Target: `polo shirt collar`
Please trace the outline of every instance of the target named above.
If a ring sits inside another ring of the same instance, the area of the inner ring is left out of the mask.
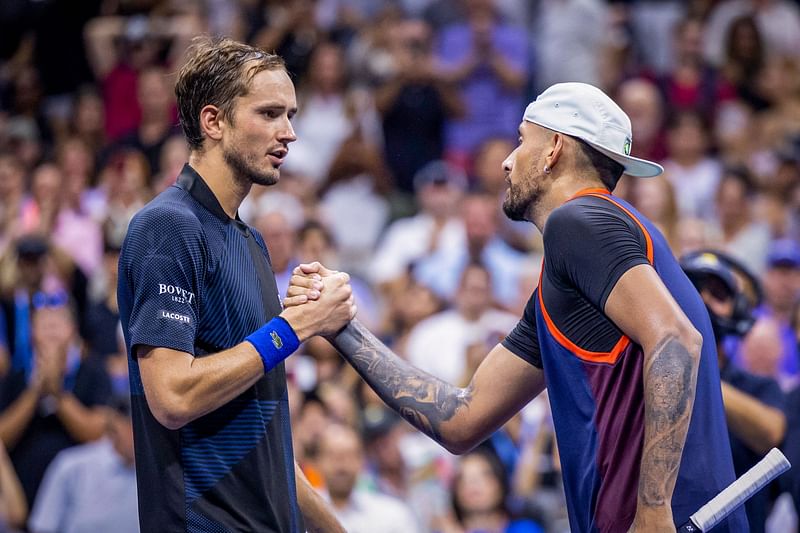
[[[177,185],[185,190],[197,201],[213,214],[225,222],[229,222],[231,219],[224,210],[215,195],[199,173],[187,163],[186,163],[176,181]]]

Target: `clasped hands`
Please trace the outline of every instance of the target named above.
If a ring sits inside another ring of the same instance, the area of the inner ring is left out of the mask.
[[[302,331],[296,330],[301,341],[311,336],[318,335],[329,338],[337,333],[355,317],[357,311],[347,273],[330,270],[318,262],[302,264],[294,269],[283,305],[287,313],[301,312],[298,322],[290,321],[293,325],[302,322]]]

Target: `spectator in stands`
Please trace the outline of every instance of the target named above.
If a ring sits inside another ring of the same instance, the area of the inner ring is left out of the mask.
[[[499,460],[491,452],[476,450],[461,457],[453,483],[452,502],[456,522],[441,529],[442,533],[477,533],[485,531],[491,531],[511,533],[543,533],[543,529],[530,519],[515,520],[511,518],[506,505],[506,499],[509,493],[509,486],[506,474]]]
[[[502,203],[505,198],[508,185],[502,163],[514,149],[515,145],[510,139],[496,137],[488,139],[482,143],[476,153],[473,163],[471,175],[471,180],[474,186],[497,198],[498,211],[502,208]],[[537,229],[533,225],[517,221],[512,221],[505,216],[499,222],[499,234],[507,243],[516,249],[526,252],[535,249],[541,250],[541,237]]]
[[[731,360],[726,342],[730,337],[739,338],[747,335],[754,322],[751,309],[743,293],[727,258],[713,253],[700,253],[682,259],[681,266],[697,289],[708,309],[715,335],[720,371],[722,394],[730,438],[735,473],[739,477],[752,467],[772,448],[782,444],[786,432],[785,397],[777,382],[772,378],[753,374],[736,366]],[[761,491],[745,504],[751,533],[764,533],[770,502],[769,491]]]
[[[14,246],[0,258],[0,305],[4,309],[5,327],[8,348],[12,359],[12,367],[30,370],[33,359],[33,346],[31,332],[31,317],[34,311],[33,301],[36,294],[46,290],[57,290],[70,289],[80,309],[84,307],[80,302],[81,297],[85,300],[85,278],[78,269],[74,269],[70,260],[52,246],[43,237],[36,235],[25,235],[15,241]]]
[[[47,235],[53,231],[56,225],[61,206],[61,187],[64,180],[60,170],[54,163],[45,163],[38,166],[32,173],[30,186],[31,194],[22,205],[21,215],[22,221],[21,233],[35,233]]]
[[[764,47],[771,55],[797,55],[800,48],[800,9],[794,4],[786,0],[732,0],[725,2],[718,2],[710,14],[705,35],[704,49],[706,58],[714,64],[721,65],[724,61],[726,43],[731,43],[730,30],[742,16],[751,16],[757,31],[763,35]]]
[[[295,258],[296,240],[296,229],[291,226],[290,222],[282,212],[276,210],[260,214],[254,222],[254,226],[262,235],[267,245],[272,269],[275,275],[278,293],[282,295],[286,294],[292,270],[298,263]]]
[[[90,282],[89,302],[87,307],[85,319],[82,321],[81,336],[85,341],[89,356],[104,361],[107,357],[119,354],[121,350],[117,333],[119,327],[119,312],[117,302],[117,289],[118,263],[121,245],[105,237],[102,266]]]
[[[601,72],[603,65],[602,50],[607,43],[609,32],[609,8],[600,0],[546,0],[538,3],[539,14],[534,32],[537,56],[536,61],[536,87],[541,91],[555,83],[573,81],[600,85],[602,79]]]
[[[20,482],[14,467],[7,453],[6,448],[1,439],[0,441],[0,531],[6,531],[5,527],[18,528],[23,527],[26,521],[28,512],[28,505]]]
[[[400,499],[409,505],[421,526],[428,531],[450,508],[449,484],[454,467],[455,457],[430,444],[430,440],[412,429],[395,413],[387,409],[368,386],[362,395],[369,399],[363,411],[364,440],[366,449],[368,485],[378,492]]]
[[[800,384],[787,395],[786,407],[787,419],[787,432],[785,441],[782,450],[792,465],[796,465],[800,464]],[[800,469],[796,468],[792,468],[789,472],[780,477],[781,487],[791,494],[797,514],[800,514]]]
[[[660,84],[669,108],[679,110],[693,110],[701,114],[705,120],[712,121],[720,102],[734,98],[736,94],[733,86],[724,82],[714,67],[708,63],[703,56],[702,45],[705,28],[702,19],[695,17],[687,17],[676,24],[673,33],[673,46],[674,64],[671,70],[660,78]]]
[[[622,109],[627,113],[631,120],[633,137],[636,141],[633,146],[632,155],[658,161],[663,160],[666,154],[665,141],[662,130],[664,115],[663,97],[654,83],[644,78],[634,78],[623,82],[617,89],[617,101]]]
[[[678,225],[681,217],[678,211],[675,191],[676,187],[664,176],[658,176],[651,179],[632,181],[630,195],[631,203],[644,215],[658,227],[665,237],[673,251],[677,251],[679,247],[679,230]]]
[[[319,216],[331,233],[337,246],[342,269],[363,276],[367,273],[368,263],[378,239],[389,219],[390,209],[388,198],[392,185],[380,149],[356,137],[346,142],[332,161],[327,178],[320,189]]]
[[[309,220],[298,231],[297,237],[296,258],[298,264],[303,263],[326,260],[335,265],[342,265],[342,261],[337,244],[332,234],[324,224],[315,220]],[[366,323],[377,326],[380,322],[380,314],[374,289],[357,272],[364,267],[354,272],[350,279],[350,283],[357,306],[359,310],[357,316]]]
[[[741,16],[732,22],[727,31],[725,49],[725,59],[721,66],[720,72],[727,82],[733,86],[741,99],[758,111],[769,105],[759,93],[758,82],[766,62],[766,55],[761,32],[753,16]]]
[[[354,430],[348,427],[334,424],[329,426],[321,436],[318,462],[325,484],[327,495],[333,505],[335,514],[347,531],[354,533],[379,531],[387,533],[413,533],[421,530],[409,508],[400,500],[381,494],[358,489],[357,484],[364,469],[364,454],[363,445],[359,436]]]
[[[106,143],[104,105],[103,100],[94,87],[88,86],[80,89],[75,98],[72,115],[69,124],[68,134],[81,139],[91,150],[93,155],[98,155]]]
[[[30,533],[94,533],[102,531],[112,531],[122,533],[137,533],[139,529],[133,438],[129,396],[120,396],[114,398],[106,412],[105,436],[98,441],[73,447],[60,452],[48,467],[31,513],[29,527]]]
[[[514,142],[506,137],[494,137],[485,140],[477,150],[471,170],[470,178],[472,183],[478,188],[499,198],[504,196],[508,186],[502,164],[505,159],[516,147]]]
[[[418,323],[440,311],[442,307],[442,303],[431,290],[414,280],[413,276],[409,273],[389,284],[385,295],[388,308],[386,312],[386,324],[382,329],[388,343],[396,353],[407,356],[407,343],[411,332]]]
[[[409,333],[406,349],[407,358],[412,364],[449,383],[461,384],[472,375],[468,370],[468,353],[471,345],[480,345],[483,354],[487,353],[486,346],[493,346],[515,327],[517,319],[514,315],[493,308],[492,283],[489,272],[484,266],[476,263],[469,263],[462,271],[455,296],[455,308],[440,312],[421,321]],[[449,339],[447,344],[440,342],[441,339]]]
[[[300,0],[291,2],[268,2],[260,15],[265,23],[253,36],[253,45],[263,49],[272,51],[283,58],[286,64],[287,70],[300,83],[304,82],[308,73],[314,70],[311,57],[317,47],[324,38],[324,34],[318,26],[316,22],[315,0]]]
[[[0,152],[0,198],[4,198],[0,205],[0,257],[4,254],[13,241],[21,234],[21,210],[26,193],[25,180],[25,169],[19,158],[13,152]]]
[[[96,80],[101,84],[103,99],[106,137],[112,143],[139,127],[143,115],[137,96],[139,73],[158,63],[161,57],[167,57],[167,63],[174,66],[187,47],[189,40],[204,31],[205,24],[192,13],[180,14],[176,13],[172,20],[142,15],[127,17],[106,16],[96,18],[87,23],[84,31],[87,44],[87,56]]]
[[[143,69],[138,75],[136,94],[141,118],[136,128],[129,131],[119,139],[115,146],[126,146],[142,152],[146,157],[151,175],[161,172],[160,163],[161,150],[169,137],[180,133],[172,88],[174,80],[163,67],[150,66]],[[148,186],[153,184],[148,181]]]
[[[21,65],[12,80],[10,106],[11,115],[9,119],[8,132],[9,137],[15,136],[21,142],[19,148],[20,154],[27,165],[32,165],[42,155],[40,141],[51,142],[53,135],[50,123],[44,113],[43,98],[43,88],[39,69],[31,64]],[[38,146],[30,146],[34,143]]]
[[[293,446],[297,461],[307,473],[318,472],[315,461],[318,455],[320,439],[323,432],[332,421],[328,408],[313,388],[305,393],[301,407],[297,412],[292,414]],[[314,480],[315,476],[311,476],[312,482],[319,486]]]
[[[448,120],[445,131],[446,158],[464,169],[468,168],[471,153],[487,138],[506,134],[515,128],[524,105],[524,90],[530,66],[529,49],[526,34],[522,28],[503,22],[500,18],[494,0],[467,0],[467,21],[446,26],[440,31],[438,54],[446,80],[460,87],[460,94],[466,113],[461,117]]]
[[[412,20],[404,19],[392,28],[390,46],[391,72],[379,81],[375,96],[377,109],[382,117],[386,161],[393,174],[397,187],[404,192],[413,192],[413,178],[416,172],[428,163],[442,158],[444,147],[444,125],[447,117],[458,117],[464,110],[456,88],[441,76],[433,55],[433,35],[431,27],[424,20]]]
[[[62,207],[81,215],[93,216],[97,209],[93,204],[96,200],[90,186],[93,182],[95,177],[95,154],[82,138],[76,136],[66,137],[56,145],[56,154],[55,161],[62,173],[64,181],[62,192],[64,198]]]
[[[86,25],[85,32],[87,47],[87,54],[95,79],[100,82],[104,106],[105,136],[111,141],[115,141],[139,125],[141,118],[141,112],[136,95],[138,75],[139,71],[155,63],[158,52],[158,43],[150,31],[149,22],[145,16],[136,17],[99,17],[92,20]]]
[[[679,212],[682,217],[702,217],[710,220],[714,216],[707,207],[712,205],[722,173],[722,168],[720,162],[709,155],[709,134],[707,126],[699,112],[686,110],[672,113],[666,123],[666,134],[668,158],[664,161],[665,177],[673,186]]]
[[[435,161],[428,164],[417,172],[414,178],[414,187],[419,213],[414,216],[397,220],[388,227],[375,252],[370,270],[373,284],[381,285],[401,277],[412,263],[440,249],[458,247],[464,238],[464,228],[462,220],[458,216],[458,205],[467,186],[466,177],[463,172],[443,161]]]
[[[33,502],[46,468],[59,451],[76,444],[93,440],[102,436],[105,419],[101,405],[107,403],[110,393],[108,377],[101,366],[90,360],[83,358],[79,348],[74,312],[64,292],[52,294],[37,293],[34,298],[34,310],[31,323],[34,357],[30,368],[15,367],[0,385],[0,437],[8,448],[28,501]]]
[[[800,246],[792,239],[781,239],[772,243],[767,258],[767,268],[763,278],[763,282],[765,299],[763,305],[755,311],[757,316],[773,319],[778,327],[782,347],[780,359],[778,363],[778,373],[775,377],[795,379],[800,377],[800,363],[796,333],[791,324],[792,312],[800,300]]]
[[[713,136],[713,143],[718,149],[718,158],[724,165],[732,167],[745,166],[751,162],[756,148],[753,144],[753,140],[756,134],[755,129],[756,113],[740,99],[726,101],[720,104],[714,125]]]
[[[53,163],[43,163],[36,168],[32,176],[31,197],[22,205],[22,232],[27,233],[36,233],[50,236],[53,243],[69,256],[85,275],[90,276],[100,265],[102,254],[102,234],[98,225],[89,215],[70,207],[65,201],[70,197],[63,190],[65,177],[61,169]]]
[[[336,156],[343,147],[346,151],[350,139],[359,139],[368,143],[380,142],[381,136],[380,125],[370,93],[351,87],[347,72],[342,47],[332,42],[326,42],[318,45],[312,52],[308,77],[297,87],[298,112],[293,121],[293,127],[299,139],[292,145],[291,154],[283,167],[291,173],[298,173],[310,179],[317,187],[323,183]]]
[[[566,499],[564,494],[560,463],[553,424],[547,397],[538,397],[525,408],[519,440],[519,454],[514,471],[511,476],[511,498],[509,507],[516,509],[519,514],[535,518],[537,522],[545,526],[547,531],[562,532],[569,531]]]
[[[133,215],[147,203],[152,196],[152,192],[148,185],[150,181],[150,170],[146,158],[142,152],[127,148],[123,148],[111,156],[99,176],[100,191],[104,196],[103,200],[104,208],[101,215],[105,222],[105,227],[110,239],[120,243],[124,240],[128,225]]]
[[[159,173],[154,176],[151,181],[153,185],[153,195],[156,195],[175,183],[176,179],[188,158],[189,154],[188,145],[183,135],[173,135],[165,140],[161,150],[159,164]]]
[[[716,195],[716,211],[723,250],[742,262],[751,271],[757,274],[763,272],[770,238],[768,226],[754,218],[752,214],[752,201],[756,192],[752,177],[748,170],[742,167],[726,169],[719,183]]]
[[[757,321],[752,329],[742,342],[739,351],[738,364],[753,374],[772,377],[781,381],[780,367],[783,354],[783,348],[781,340],[781,331],[777,322],[770,318],[762,318]]]
[[[495,198],[484,193],[477,192],[468,194],[462,203],[461,208],[464,225],[465,239],[457,246],[450,246],[433,251],[430,255],[419,260],[415,266],[414,275],[422,283],[430,287],[438,296],[446,301],[453,301],[461,275],[468,264],[476,262],[483,264],[490,274],[494,299],[501,306],[509,307],[516,301],[519,278],[526,267],[526,256],[512,248],[499,237],[499,215]]]

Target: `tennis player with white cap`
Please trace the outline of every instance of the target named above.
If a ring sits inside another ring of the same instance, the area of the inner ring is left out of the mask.
[[[663,170],[658,164],[629,156],[633,140],[629,117],[601,90],[579,82],[553,85],[528,106],[519,129],[519,145],[504,162],[509,187],[503,209],[511,219],[531,221],[543,232],[545,255],[540,282],[515,329],[486,356],[467,387],[457,387],[430,376],[396,356],[355,319],[330,340],[390,407],[396,409],[405,419],[456,454],[474,448],[547,386],[557,436],[572,532],[671,532],[698,508],[734,480],[711,325],[703,302],[683,272],[658,229],[628,203],[610,193],[623,173],[641,177],[657,176]],[[320,264],[298,266],[289,294],[306,294],[310,273],[331,274]],[[748,531],[745,516],[739,510],[713,531]]]

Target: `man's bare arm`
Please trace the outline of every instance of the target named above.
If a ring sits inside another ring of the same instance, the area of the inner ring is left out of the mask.
[[[411,365],[391,351],[357,320],[353,321],[331,340],[333,344],[384,401],[407,421],[454,453],[464,453],[478,444],[509,419],[516,412],[544,389],[544,373],[522,360],[501,345],[497,345],[484,359],[467,387],[458,387],[443,381]]]
[[[780,446],[785,436],[786,430],[786,417],[781,410],[765,403],[725,382],[721,382],[722,393],[728,427],[730,431],[738,437],[749,447],[759,453],[765,454],[773,447]]]
[[[147,402],[155,418],[163,425],[171,429],[177,429],[231,401],[264,376],[264,364],[255,347],[250,342],[244,341],[230,349],[202,357],[195,358],[192,354],[174,349],[141,345],[137,347],[137,359]],[[316,334],[331,334],[354,316],[355,312],[347,275],[326,278],[322,284],[327,284],[324,295],[317,301],[287,308],[280,314],[290,325],[301,342]],[[308,279],[307,284],[310,291],[315,281]],[[289,302],[302,300],[294,298]]]
[[[296,486],[298,501],[298,505],[305,521],[305,525],[309,533],[345,533],[345,531],[334,515],[330,505],[316,492],[307,479],[299,465],[295,461],[295,470]]]
[[[645,358],[643,367],[645,435],[641,461],[637,510],[634,527],[654,531],[662,527],[674,529],[670,505],[693,408],[698,367],[703,340],[666,288],[656,272],[650,265],[639,265],[628,270],[615,285],[605,305],[605,312],[624,333],[643,348]]]

